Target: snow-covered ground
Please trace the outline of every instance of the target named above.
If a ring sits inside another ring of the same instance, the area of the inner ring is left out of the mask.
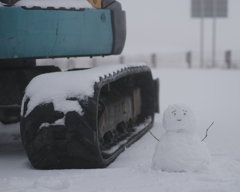
[[[157,141],[148,133],[124,152],[108,167],[104,169],[91,169],[85,170],[81,169],[67,170],[50,170],[46,171],[33,169],[28,161],[24,151],[21,145],[17,131],[19,125],[4,126],[0,123],[0,191],[37,191],[46,192],[60,190],[58,191],[105,192],[166,192],[164,191],[173,192],[240,192],[240,141],[239,137],[240,133],[240,120],[239,116],[240,104],[240,71],[214,70],[162,70],[158,69],[153,71],[154,77],[159,77],[161,81],[160,96],[161,111],[163,112],[170,104],[177,103],[185,103],[190,106],[195,113],[198,120],[200,138],[205,137],[205,132],[209,125],[214,121],[214,125],[210,128],[206,142],[213,159],[212,163],[209,170],[197,172],[163,172],[159,170],[152,170],[151,164]],[[152,130],[153,134],[159,138],[164,132],[162,125],[162,113],[156,115],[155,124]]]

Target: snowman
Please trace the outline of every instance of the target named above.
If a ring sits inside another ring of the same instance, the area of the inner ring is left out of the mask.
[[[204,141],[203,143],[200,138],[197,134],[197,127],[195,117],[193,112],[188,106],[184,105],[174,104],[167,108],[163,115],[163,126],[166,131],[162,136],[159,141],[156,147],[155,153],[153,157],[152,165],[153,169],[159,169],[163,171],[174,172],[192,172],[199,171],[207,169],[211,161],[211,157],[209,152]]]

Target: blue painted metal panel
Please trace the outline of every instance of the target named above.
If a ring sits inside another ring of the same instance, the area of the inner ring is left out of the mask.
[[[111,14],[110,10],[106,10],[88,9],[76,11],[64,10],[27,10],[20,7],[0,7],[0,59],[21,58],[29,58],[52,57],[75,56],[107,55],[112,53],[113,39],[111,19]]]

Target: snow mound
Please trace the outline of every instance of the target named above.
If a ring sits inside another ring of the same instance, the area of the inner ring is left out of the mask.
[[[205,143],[201,141],[197,135],[181,133],[171,132],[166,132],[160,139],[157,145],[153,159],[152,165],[154,169],[161,169],[162,171],[177,172],[182,172],[184,171],[189,172],[200,171],[208,169],[209,165],[211,161],[211,157]]]
[[[112,75],[117,72],[123,70],[127,70],[133,67],[138,67],[145,66],[145,64],[117,64],[113,65],[108,65],[97,67],[91,69],[79,71],[63,72],[58,72],[40,75],[34,78],[29,84],[26,89],[22,104],[23,103],[30,98],[25,116],[27,116],[36,106],[44,103],[48,103],[53,102],[55,110],[64,112],[65,113],[69,111],[77,111],[81,115],[83,114],[81,107],[76,100],[71,100],[71,98],[76,98],[79,100],[85,100],[89,97],[93,96],[94,92],[94,86],[96,82],[99,82],[100,77]],[[21,114],[23,117],[23,104],[22,106]]]
[[[205,143],[201,141],[200,137],[196,134],[196,124],[195,117],[193,112],[190,108],[185,105],[179,105],[175,104],[167,108],[163,116],[163,126],[166,130],[166,133],[163,134],[158,143],[156,147],[155,153],[153,157],[152,164],[153,169],[159,169],[163,171],[175,172],[192,171],[190,172],[205,170],[208,168],[211,161],[211,157],[209,152]]]
[[[52,0],[20,0],[14,5],[17,7],[25,6],[29,8],[34,7],[32,6],[37,6],[43,8],[51,7],[58,8],[62,7],[67,8],[71,8],[73,7],[78,9],[81,8],[92,8],[92,7],[88,2],[87,0]],[[0,6],[2,6],[5,4],[1,3],[0,2]]]

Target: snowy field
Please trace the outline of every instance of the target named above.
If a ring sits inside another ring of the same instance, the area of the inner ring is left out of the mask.
[[[214,121],[214,125],[210,128],[206,141],[213,160],[209,170],[194,172],[163,172],[159,170],[152,170],[151,163],[157,142],[148,132],[144,137],[134,144],[123,153],[108,167],[104,169],[72,170],[51,170],[45,171],[33,169],[28,161],[19,139],[18,124],[6,126],[0,125],[0,191],[43,192],[58,191],[105,192],[181,192],[240,192],[240,186],[240,111],[240,71],[214,70],[159,70],[153,70],[154,77],[159,77],[161,82],[160,94],[161,114],[156,114],[155,124],[152,130],[153,134],[159,138],[164,132],[162,125],[162,113],[170,104],[179,103],[184,103],[190,106],[195,113],[198,120],[198,133],[201,139],[205,136],[205,132],[209,125]]]

